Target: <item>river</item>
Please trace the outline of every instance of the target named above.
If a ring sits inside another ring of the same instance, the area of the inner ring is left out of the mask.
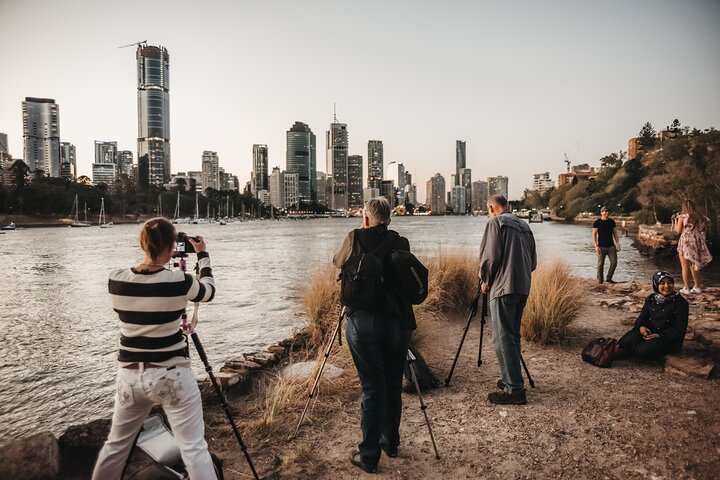
[[[141,257],[137,225],[117,225],[114,229],[84,228],[44,228],[17,230],[0,236],[0,261],[7,276],[0,302],[0,442],[46,429],[59,436],[68,426],[111,415],[113,401],[118,327],[107,291],[107,279],[111,270],[135,265]],[[181,225],[183,231],[206,236],[218,288],[215,301],[201,307],[198,331],[214,369],[233,356],[264,347],[291,334],[292,328],[302,323],[301,295],[315,269],[327,265],[347,232],[358,224],[359,219],[317,219],[313,220],[257,221],[223,225]],[[477,252],[487,217],[393,217],[392,227],[408,238],[415,254],[422,256],[459,251]],[[546,222],[532,225],[541,261],[556,257],[564,258],[577,276],[595,277],[595,259],[589,227]],[[631,238],[623,238],[616,279],[648,281],[656,265],[631,247]],[[200,377],[205,372],[193,351],[194,367]],[[666,267],[677,273],[676,261]]]

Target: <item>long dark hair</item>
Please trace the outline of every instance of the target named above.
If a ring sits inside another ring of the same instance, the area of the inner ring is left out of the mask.
[[[696,230],[705,231],[707,223],[706,217],[700,212],[692,201],[687,199],[682,202],[682,212],[688,215],[688,219],[687,223],[693,225]]]
[[[173,244],[176,240],[177,235],[174,227],[171,222],[164,218],[160,217],[156,217],[145,222],[140,234],[140,240],[141,248],[147,252],[153,260],[156,260],[160,253],[167,251]]]

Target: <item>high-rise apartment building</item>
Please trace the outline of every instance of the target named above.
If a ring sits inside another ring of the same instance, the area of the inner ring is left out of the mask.
[[[347,190],[348,196],[348,208],[361,208],[363,205],[363,157],[360,155],[350,155],[348,158],[348,186]]]
[[[268,179],[268,149],[266,144],[253,144],[253,167],[251,183],[251,192],[255,197],[258,190],[269,190]]]
[[[461,169],[466,168],[466,141],[460,140],[456,140],[456,172],[455,181],[454,185],[459,185],[461,180]]]
[[[397,204],[396,202],[397,198],[397,191],[394,180],[384,180],[380,182],[379,195],[385,197],[389,202],[391,209],[394,209]]]
[[[269,176],[269,180],[270,202],[272,206],[278,209],[285,209],[284,196],[284,174],[279,167],[274,167],[271,174]]]
[[[24,149],[24,159],[31,172],[42,172],[45,176],[54,177],[60,177],[60,145],[59,108],[54,99],[26,97],[22,104]]]
[[[453,212],[456,214],[467,214],[467,199],[466,195],[467,189],[462,185],[454,185],[451,190],[452,206]]]
[[[161,185],[170,180],[171,165],[170,146],[169,87],[169,53],[164,47],[148,45],[144,42],[139,44],[136,52],[138,87],[138,165],[142,164],[147,170],[147,183],[157,185]]]
[[[77,175],[76,160],[76,148],[72,143],[66,142],[60,142],[60,174],[61,178],[72,181],[76,179]]]
[[[114,184],[117,174],[116,165],[113,163],[92,163],[92,184],[96,186],[102,184],[110,186]]]
[[[283,176],[283,182],[284,200],[285,208],[299,208],[299,191],[298,174],[285,172]]]
[[[466,189],[465,196],[466,203],[465,208],[465,214],[471,210],[472,192],[472,180],[471,169],[467,168],[462,168],[459,173],[460,177],[459,184]]]
[[[317,203],[323,206],[327,206],[327,176],[325,172],[317,171],[316,174],[317,196]]]
[[[216,151],[203,151],[201,160],[202,170],[202,191],[204,191],[208,188],[212,188],[216,190],[220,190],[220,177],[219,158]]]
[[[0,161],[10,157],[8,139],[8,135],[5,133],[0,133]]]
[[[384,158],[383,151],[383,144],[381,140],[368,140],[368,177],[367,188],[374,188],[379,189],[384,174],[383,167]]]
[[[426,204],[430,209],[432,215],[444,215],[446,211],[445,179],[439,172],[426,182]]]
[[[503,195],[507,200],[508,196],[508,177],[504,176],[499,176],[495,177],[488,177],[487,181],[488,185],[488,196],[497,195]]]
[[[549,172],[542,172],[544,173],[533,174],[533,189],[543,193],[548,190],[554,188],[555,184],[553,180],[551,180]]]
[[[298,174],[298,191],[299,201],[307,204],[318,202],[318,194],[316,160],[316,138],[309,126],[301,122],[296,122],[286,133],[286,169],[287,173]]]
[[[472,182],[471,203],[472,211],[485,211],[486,209],[488,197],[488,183],[485,181],[476,181]]]
[[[329,196],[328,199],[328,207],[335,210],[344,210],[348,208],[348,137],[347,124],[339,123],[335,115],[334,120],[326,134],[327,156],[326,154]]]

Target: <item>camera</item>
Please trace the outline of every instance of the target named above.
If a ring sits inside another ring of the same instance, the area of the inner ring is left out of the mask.
[[[196,242],[200,241],[199,237],[195,236],[196,237],[189,236],[184,232],[178,232],[174,252],[181,254],[196,253],[192,243],[189,242],[188,239],[189,238]]]

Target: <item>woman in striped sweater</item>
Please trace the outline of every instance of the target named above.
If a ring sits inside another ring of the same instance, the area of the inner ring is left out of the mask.
[[[199,236],[197,241],[187,237],[196,250],[199,269],[199,279],[185,272],[166,269],[164,265],[171,260],[177,235],[174,226],[165,218],[155,218],[145,222],[140,235],[140,243],[145,255],[143,261],[134,267],[111,272],[109,286],[113,308],[119,315],[120,325],[119,366],[117,378],[117,391],[111,428],[108,439],[100,452],[93,475],[94,480],[120,479],[127,459],[140,428],[154,405],[162,405],[181,451],[182,457],[192,480],[216,478],[204,434],[204,424],[200,391],[190,365],[188,340],[181,330],[181,318],[189,301],[208,302],[214,298],[215,290],[209,257],[204,240]]]

